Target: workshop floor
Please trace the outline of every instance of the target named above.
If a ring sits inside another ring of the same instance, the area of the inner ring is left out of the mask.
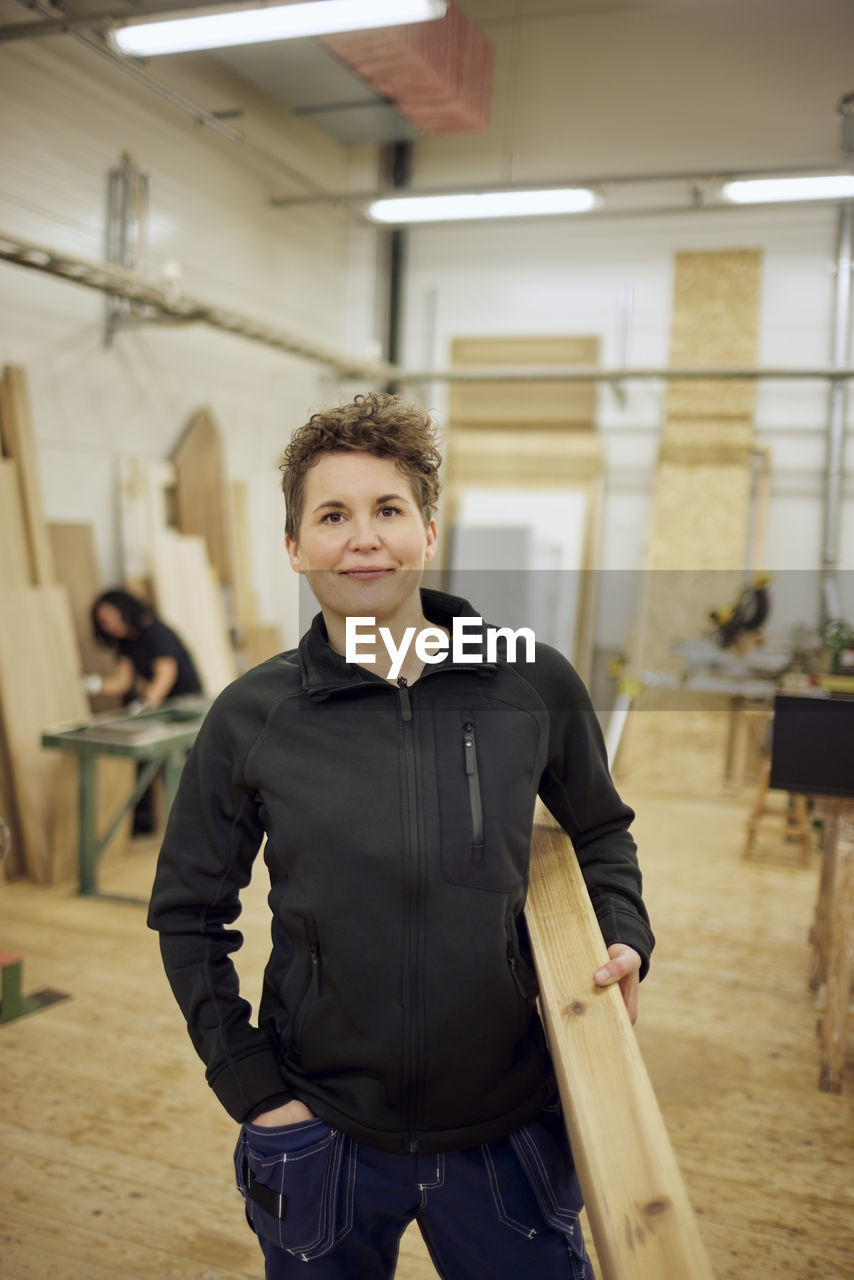
[[[854,1068],[849,1067],[841,1096],[819,1093],[814,1001],[807,989],[808,939],[819,861],[806,868],[769,825],[750,864],[739,859],[750,796],[623,790],[639,814],[636,827],[658,946],[653,971],[643,989],[638,1036],[718,1280],[854,1280]],[[134,1280],[137,1276],[173,1280],[257,1280],[263,1268],[231,1183],[230,1160],[236,1130],[208,1090],[161,971],[155,938],[145,929],[141,905],[80,899],[70,890],[19,883],[0,883],[0,946],[23,954],[25,993],[55,987],[72,997],[0,1028],[0,1270],[5,1280]],[[247,935],[241,966],[246,991],[256,989],[266,947],[264,868],[247,891],[242,925]],[[136,842],[128,858],[104,868],[102,889],[144,896],[151,884],[156,841]],[[416,1232],[405,1236],[397,1280],[427,1280],[435,1274]]]

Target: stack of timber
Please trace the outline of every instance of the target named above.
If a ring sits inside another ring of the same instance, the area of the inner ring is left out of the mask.
[[[0,549],[0,811],[12,833],[11,847],[3,866],[7,877],[25,875],[45,884],[72,879],[76,873],[77,797],[75,763],[71,758],[41,749],[42,730],[57,723],[87,721],[91,711],[79,677],[84,668],[68,591],[63,582],[65,564],[58,569],[50,532],[44,518],[36,458],[36,446],[25,370],[7,365],[0,383]],[[112,761],[99,775],[102,804],[109,805],[123,777]]]
[[[666,420],[661,438],[637,630],[631,644],[630,665],[634,671],[676,672],[681,666],[671,646],[708,632],[708,612],[737,598],[751,561],[758,567],[763,514],[752,510],[756,451],[753,424],[755,390],[752,381],[673,381],[669,385]],[[756,361],[762,254],[757,250],[677,253],[676,257],[670,367],[745,367]],[[719,699],[697,699],[673,709],[673,696],[649,689],[634,703],[616,764],[619,775],[641,784],[683,786],[700,770],[722,768],[729,708]],[[763,457],[761,493],[767,490],[767,452]]]
[[[600,362],[600,340],[594,336],[547,336],[543,337],[459,338],[452,342],[453,367],[497,367],[495,380],[451,383],[449,398],[444,524],[449,531],[456,525],[463,492],[467,488],[516,489],[530,491],[533,504],[539,491],[583,496],[585,507],[584,530],[577,564],[581,580],[574,654],[570,655],[583,678],[589,679],[591,673],[597,575],[592,570],[598,568],[604,471],[604,448],[596,429],[597,394],[595,383],[549,380],[527,382],[502,379],[499,371],[508,367],[574,365],[592,368]]]

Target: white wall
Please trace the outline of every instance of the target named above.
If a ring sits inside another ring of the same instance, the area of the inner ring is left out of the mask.
[[[351,279],[371,274],[373,240],[336,211],[314,208],[288,212],[270,207],[271,193],[292,194],[300,188],[184,115],[69,38],[0,45],[0,230],[93,260],[104,256],[107,175],[127,150],[150,180],[149,269],[157,277],[166,261],[178,261],[186,294],[300,334],[327,347],[362,351],[373,334],[373,289],[352,290]],[[120,575],[115,476],[118,456],[127,452],[158,459],[169,455],[194,410],[210,404],[224,432],[229,478],[246,480],[250,488],[254,573],[264,619],[283,624],[289,643],[297,637],[295,582],[282,551],[283,511],[276,463],[291,431],[314,408],[338,398],[340,388],[322,367],[201,326],[147,326],[119,333],[109,351],[103,345],[105,298],[101,294],[0,262],[0,362],[22,363],[29,375],[47,519],[94,522],[101,569],[107,582]],[[210,110],[241,104],[248,113],[238,124],[252,142],[333,190],[349,182],[350,160],[344,149],[283,111],[211,60],[200,55],[148,67],[152,74]]]

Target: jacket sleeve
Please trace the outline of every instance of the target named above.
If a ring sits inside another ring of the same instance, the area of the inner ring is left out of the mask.
[[[260,1111],[268,1098],[283,1102],[286,1089],[269,1041],[250,1021],[251,1007],[240,995],[238,977],[231,956],[243,943],[242,933],[230,927],[240,914],[239,892],[249,883],[252,867],[264,835],[255,795],[242,781],[242,765],[247,749],[239,747],[229,706],[233,685],[210,710],[187,761],[169,819],[158,861],[148,916],[148,926],[159,932],[162,958],[172,990],[185,1017],[192,1042],[206,1066],[206,1078],[229,1114],[238,1121]]]
[[[623,803],[611,779],[603,735],[586,687],[569,662],[557,650],[538,644],[535,681],[550,713],[548,760],[540,780],[540,797],[572,841],[606,945],[622,942],[633,947],[642,957],[641,977],[645,977],[655,941],[642,895],[642,879],[635,842],[628,830],[635,813]]]

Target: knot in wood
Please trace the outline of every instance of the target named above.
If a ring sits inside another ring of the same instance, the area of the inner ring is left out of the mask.
[[[670,1206],[670,1202],[666,1199],[659,1199],[652,1201],[644,1207],[644,1215],[647,1219],[657,1217],[666,1212]]]
[[[587,1010],[587,1004],[579,998],[570,1002],[564,1009],[564,1013],[571,1016],[582,1016]]]

